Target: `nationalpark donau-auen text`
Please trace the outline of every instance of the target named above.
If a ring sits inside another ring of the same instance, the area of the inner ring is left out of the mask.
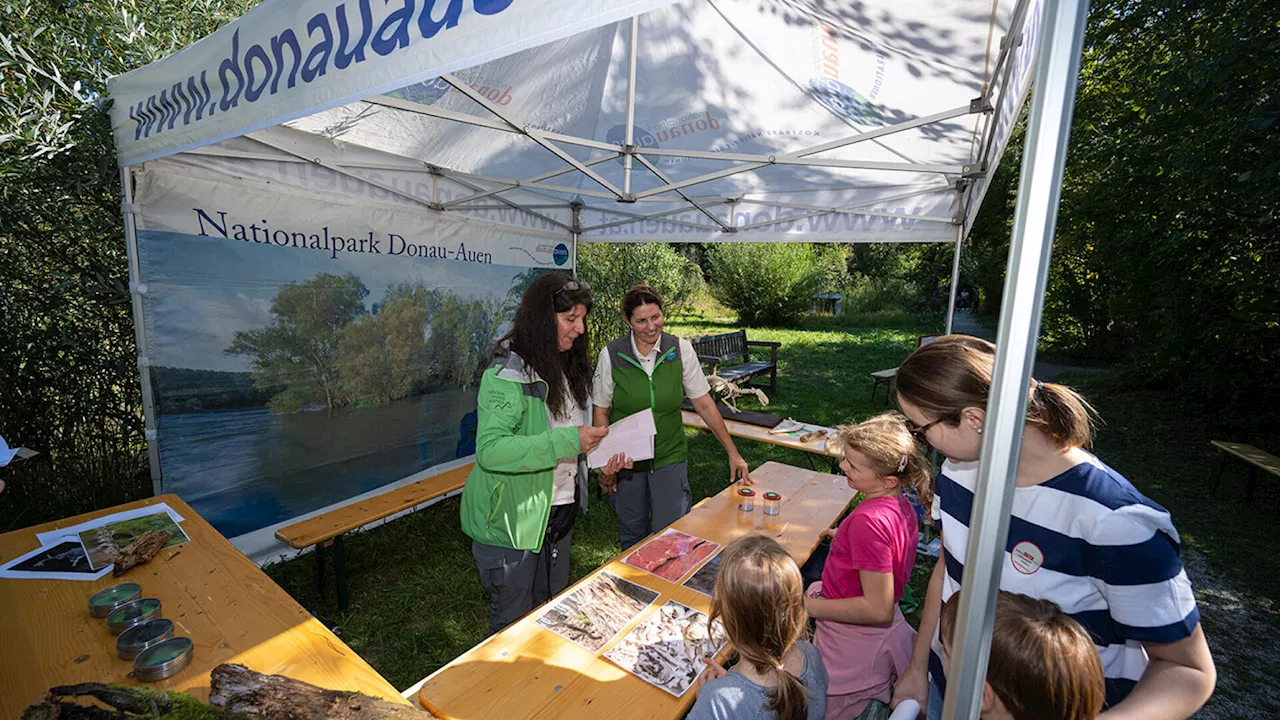
[[[295,228],[283,229],[270,227],[264,218],[245,224],[223,211],[208,212],[201,208],[193,208],[198,223],[200,236],[326,252],[335,260],[339,254],[374,254],[433,260],[446,260],[492,264],[494,259],[490,253],[466,249],[464,242],[455,248],[411,242],[398,234],[389,232],[378,235],[372,230],[357,236],[344,236],[331,231],[329,226],[302,231]]]

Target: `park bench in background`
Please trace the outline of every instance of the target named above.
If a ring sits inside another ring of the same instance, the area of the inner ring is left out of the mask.
[[[776,391],[777,373],[777,353],[780,342],[752,341],[747,340],[745,329],[734,332],[693,338],[690,341],[701,362],[709,367],[710,372],[730,382],[749,384],[750,379],[767,373],[770,379],[768,386],[762,386],[772,393]],[[750,351],[751,347],[770,348],[770,361],[750,360]],[[741,359],[741,363],[727,367],[720,366]]]
[[[347,605],[347,592],[343,538],[345,534],[377,521],[462,489],[473,464],[469,464],[409,484],[382,494],[344,506],[280,529],[275,534],[277,539],[298,550],[316,546],[318,588],[323,592],[325,573],[325,557],[329,546],[333,548],[339,607],[344,610]]]
[[[1280,478],[1280,458],[1274,456],[1248,444],[1214,440],[1210,443],[1220,451],[1220,458],[1214,482],[1214,490],[1218,489],[1228,456],[1233,457],[1246,463],[1251,466],[1246,489],[1246,502],[1252,502],[1260,469]]]
[[[883,386],[885,390],[885,401],[888,403],[892,390],[898,367],[889,369],[876,371],[870,373],[873,383],[871,398],[874,401],[877,389]],[[933,333],[933,335],[923,335],[917,336],[916,349],[941,336]]]

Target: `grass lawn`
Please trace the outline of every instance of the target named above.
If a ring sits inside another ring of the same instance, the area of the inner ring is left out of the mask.
[[[1204,554],[1210,567],[1249,599],[1267,624],[1280,628],[1280,556],[1268,547],[1280,529],[1280,488],[1264,474],[1253,506],[1243,504],[1245,470],[1229,464],[1221,492],[1214,493],[1208,480],[1217,463],[1207,440],[1219,438],[1249,442],[1276,453],[1275,438],[1245,437],[1205,424],[1198,409],[1178,401],[1175,392],[1126,388],[1110,374],[1066,375],[1061,381],[1078,386],[1097,407],[1102,418],[1095,450],[1102,459],[1171,511],[1186,546]],[[468,540],[459,529],[456,497],[374,530],[352,536],[347,543],[351,604],[346,612],[337,611],[332,589],[322,599],[315,590],[314,562],[308,557],[267,568],[270,575],[308,608],[335,627],[344,640],[397,687],[407,687],[479,642],[486,634],[488,603],[476,576]],[[916,334],[938,331],[929,324],[904,324],[866,329],[748,330],[750,339],[781,341],[779,383],[768,410],[826,426],[861,419],[886,409],[883,400],[870,401],[872,371],[896,366],[913,349]],[[593,498],[591,512],[575,526],[571,577],[578,579],[617,554],[616,519],[608,505]],[[691,441],[690,476],[695,501],[721,491],[728,480],[725,456],[711,435],[688,430]],[[753,468],[769,460],[809,467],[803,453],[742,440],[738,447]],[[735,324],[697,315],[667,324],[670,330],[685,337],[737,329]],[[1220,676],[1239,678],[1236,692],[1250,694],[1252,670],[1218,650]],[[920,597],[932,563],[922,557],[911,584]],[[1205,626],[1211,637],[1221,619],[1206,607]],[[1218,695],[1233,694],[1221,681]]]
[[[336,630],[344,640],[393,684],[404,689],[484,639],[487,627],[488,599],[480,586],[470,551],[470,541],[458,528],[459,499],[453,498],[376,529],[351,536],[346,543],[351,606],[339,613],[330,578],[328,594],[322,597],[316,592],[315,563],[309,556],[266,568],[274,580]],[[887,409],[881,395],[872,403],[870,372],[896,366],[913,350],[917,334],[938,331],[933,326],[905,323],[895,327],[849,330],[749,329],[748,338],[782,342],[779,352],[779,384],[768,411],[827,426],[857,420]],[[619,553],[616,518],[608,504],[593,498],[590,513],[579,519],[574,531],[571,578],[577,580]],[[711,434],[688,430],[690,437],[690,480],[695,502],[722,490],[728,482],[727,458]],[[771,460],[809,468],[805,453],[750,441],[739,441],[738,447],[752,468]],[[668,322],[667,330],[686,337],[738,329],[736,324],[695,315]],[[743,408],[755,407],[755,399],[747,398]]]

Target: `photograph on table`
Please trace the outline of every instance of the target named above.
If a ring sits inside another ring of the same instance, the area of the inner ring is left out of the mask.
[[[655,575],[671,582],[676,583],[701,562],[716,552],[721,547],[717,543],[689,535],[674,529],[669,528],[630,554],[623,562],[628,565]]]
[[[65,540],[56,544],[39,548],[0,566],[0,578],[19,579],[96,580],[109,571],[106,567],[96,570],[92,567],[82,545],[77,540]]]
[[[177,523],[165,512],[158,512],[146,516],[104,524],[96,528],[79,532],[79,538],[93,568],[99,569],[112,564],[119,550],[126,547],[144,533],[150,530],[166,530],[170,532],[170,537],[164,548],[172,547],[187,542],[188,538]]]
[[[718,553],[700,568],[685,582],[684,586],[702,594],[710,596],[715,585],[720,566],[721,554]]]
[[[726,636],[722,625],[717,621],[713,629],[708,627],[708,615],[674,601],[669,601],[634,628],[616,645],[605,653],[604,657],[640,678],[677,697],[683,695],[694,683],[699,674],[708,667],[701,659],[713,657],[726,643]]]
[[[658,592],[603,571],[545,612],[537,621],[539,625],[594,653],[602,648],[659,596]]]

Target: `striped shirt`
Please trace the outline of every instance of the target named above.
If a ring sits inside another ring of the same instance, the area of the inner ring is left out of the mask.
[[[1106,707],[1124,700],[1144,672],[1148,659],[1141,642],[1168,643],[1188,637],[1200,623],[1197,606],[1179,555],[1179,537],[1166,510],[1144,496],[1121,475],[1094,457],[1037,486],[1015,488],[999,588],[1054,602],[1092,634],[1100,654],[1106,678]],[[977,463],[946,463],[938,477],[933,517],[941,522],[946,568],[942,597],[943,603],[959,590],[967,548],[969,524],[977,477]],[[941,647],[935,632],[929,668],[934,682],[945,691]]]

